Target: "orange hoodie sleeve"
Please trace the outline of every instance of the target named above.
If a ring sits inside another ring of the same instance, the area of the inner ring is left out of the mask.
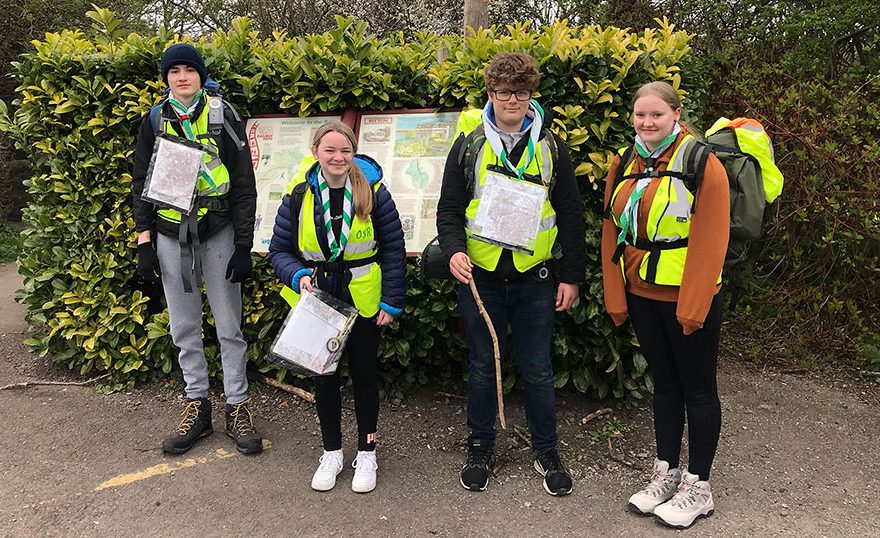
[[[624,279],[620,266],[615,264],[611,261],[617,242],[618,229],[609,216],[605,216],[603,222],[601,244],[601,257],[603,280],[603,289],[605,306],[614,323],[619,326],[626,321],[628,314]],[[604,206],[607,207],[612,194],[617,167],[620,165],[620,155],[614,157],[607,176],[604,199]]]
[[[714,155],[710,155],[706,165],[705,173],[699,189],[696,194],[695,210],[691,221],[687,255],[678,300],[676,315],[685,335],[691,334],[702,327],[714,296],[718,292],[717,279],[722,269],[725,258],[729,236],[730,218],[729,186],[727,176],[722,164]]]

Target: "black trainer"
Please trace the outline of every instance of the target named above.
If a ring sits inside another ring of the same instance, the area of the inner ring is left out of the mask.
[[[174,433],[163,441],[162,448],[164,452],[174,454],[181,454],[186,452],[200,439],[213,433],[210,401],[206,398],[188,400],[181,415],[182,419]]]
[[[572,490],[572,478],[570,473],[563,465],[556,449],[554,448],[537,455],[534,464],[535,470],[544,478],[543,483],[543,487],[548,494],[555,496],[562,496],[570,494]]]
[[[479,439],[469,439],[468,445],[468,458],[460,472],[460,483],[466,489],[473,491],[483,491],[488,487],[490,473],[493,473],[493,468],[496,460],[495,456],[494,447],[488,446],[487,441]]]
[[[255,454],[262,451],[262,438],[260,434],[255,431],[251,414],[248,407],[249,400],[244,401],[236,404],[226,404],[225,410],[226,424],[226,431],[227,435],[234,439],[238,451],[244,454]]]

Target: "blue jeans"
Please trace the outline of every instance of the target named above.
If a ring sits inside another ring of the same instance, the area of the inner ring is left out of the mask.
[[[493,323],[498,338],[502,361],[506,355],[508,324],[511,328],[514,357],[524,385],[526,417],[531,436],[532,447],[536,455],[557,446],[554,379],[550,350],[555,318],[555,287],[552,278],[539,279],[530,273],[516,279],[506,280],[497,278],[475,267],[473,276],[483,304]],[[459,285],[459,310],[466,323],[469,346],[468,409],[468,425],[471,430],[470,438],[487,441],[486,446],[494,447],[497,404],[494,355],[491,337],[485,322],[478,310],[469,286]]]

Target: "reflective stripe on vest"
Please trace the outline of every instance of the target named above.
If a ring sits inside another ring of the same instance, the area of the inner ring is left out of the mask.
[[[468,255],[474,264],[489,271],[494,271],[502,254],[502,247],[470,238],[470,231],[478,212],[480,199],[487,174],[487,166],[500,163],[486,140],[476,157],[474,167],[474,177],[479,179],[475,182],[473,196],[465,211]],[[552,257],[552,250],[558,231],[556,225],[556,214],[547,196],[542,207],[541,221],[535,243],[534,254],[530,255],[516,251],[512,252],[514,265],[519,272],[524,272]],[[525,170],[526,174],[540,176],[543,184],[549,188],[553,170],[552,155],[548,144],[540,139],[535,157]],[[522,164],[527,157],[524,151],[517,166]]]
[[[380,265],[374,261],[361,266],[350,268],[351,280],[348,287],[355,307],[363,317],[372,317],[378,312],[381,299],[382,274]],[[304,194],[298,220],[297,236],[302,258],[307,261],[320,262],[327,260],[320,248],[314,216],[314,205],[315,201],[313,192],[310,187]],[[371,217],[363,220],[355,216],[352,220],[351,230],[343,255],[343,261],[353,261],[364,260],[377,255],[377,243]],[[293,308],[298,303],[300,295],[286,286],[281,294]],[[372,188],[378,188],[378,181]]]
[[[651,181],[660,181],[649,208],[647,223],[638,223],[639,230],[634,230],[635,234],[641,230],[650,242],[667,243],[690,237],[689,233],[694,196],[681,178],[668,176],[658,176]],[[678,248],[649,250],[642,259],[639,269],[639,275],[644,281],[661,285],[680,286],[687,254],[687,246]],[[666,171],[681,173],[685,167],[684,158],[690,145],[698,141],[691,135],[686,135],[671,156]],[[611,207],[614,207],[616,199],[624,183],[638,181],[638,177],[621,182],[616,188],[612,196]],[[632,174],[636,159],[626,167],[624,175]],[[612,212],[612,218],[616,225],[620,226],[618,215]],[[721,283],[722,279],[720,273],[716,283]],[[620,262],[622,269],[624,261],[622,257]],[[633,239],[628,236],[627,243]]]

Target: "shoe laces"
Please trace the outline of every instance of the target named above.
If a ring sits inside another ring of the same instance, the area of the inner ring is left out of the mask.
[[[195,424],[199,417],[200,404],[200,400],[193,400],[187,402],[181,414],[182,418],[176,430],[178,434],[183,435],[187,434]]]
[[[479,448],[470,448],[468,452],[468,457],[465,466],[468,467],[488,467],[492,457],[492,453],[491,451]]]
[[[670,501],[670,505],[680,508],[686,508],[696,503],[699,497],[703,494],[702,489],[694,484],[690,484],[683,480],[679,485],[677,491]]]
[[[336,472],[341,466],[341,457],[334,452],[327,452],[319,458],[319,465],[318,472]]]
[[[355,468],[355,474],[377,470],[378,466],[376,460],[376,456],[374,451],[361,451],[352,462],[352,467]]]
[[[659,470],[655,470],[648,485],[643,490],[651,496],[654,497],[661,497],[673,482],[673,477],[668,473],[664,475],[660,474]]]
[[[565,472],[565,470],[557,450],[550,450],[537,457],[544,469],[545,473],[558,472]]]
[[[233,419],[233,429],[239,433],[239,435],[249,435],[254,433],[254,429],[251,415],[248,406],[248,400],[233,405],[233,409],[230,414]]]

